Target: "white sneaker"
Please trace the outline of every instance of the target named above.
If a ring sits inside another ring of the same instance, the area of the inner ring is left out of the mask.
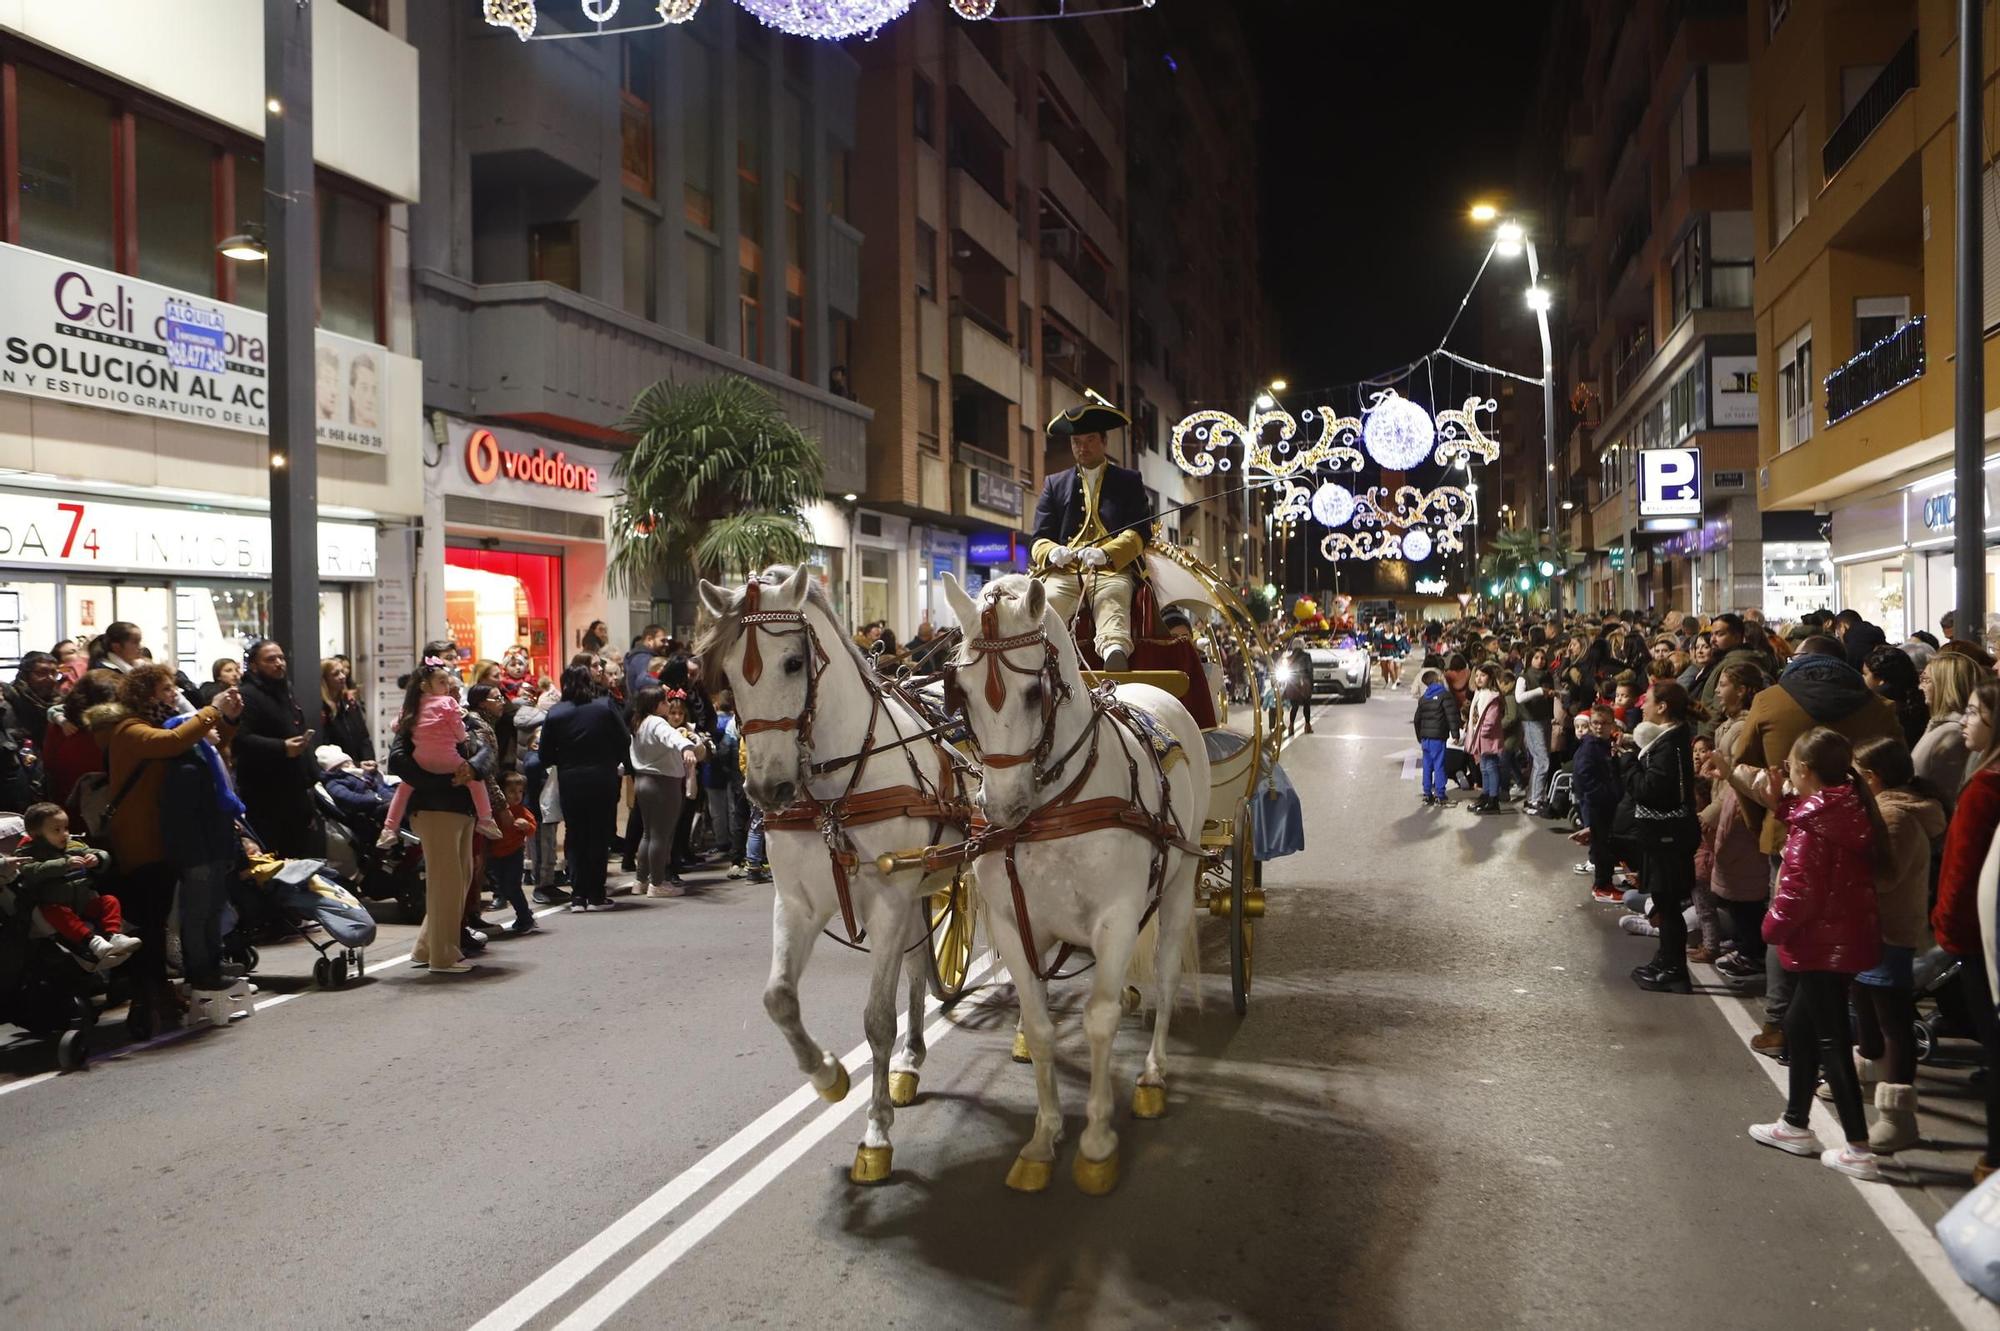
[[[1781,1117],[1778,1121],[1766,1124],[1754,1124],[1749,1129],[1749,1135],[1756,1141],[1796,1155],[1809,1157],[1823,1154],[1816,1135],[1809,1130],[1795,1127]]]
[[[142,946],[142,939],[119,932],[108,937],[112,953],[120,959],[127,957]]]
[[[1852,1177],[1868,1181],[1879,1181],[1881,1177],[1878,1165],[1878,1157],[1870,1150],[1857,1150],[1851,1146],[1844,1146],[1828,1149],[1820,1153],[1821,1162],[1829,1168]]]
[[[1587,861],[1577,863],[1573,867],[1572,872],[1579,876],[1590,876],[1593,872],[1593,866]]]
[[[472,965],[464,961],[460,961],[446,966],[442,966],[434,964],[428,966],[429,973],[461,974],[469,972],[473,969]]]
[[[122,955],[117,954],[109,939],[101,935],[93,934],[88,939],[85,945],[92,959],[100,969],[107,969],[116,965],[124,959]]]
[[[1620,928],[1629,934],[1652,937],[1657,935],[1657,930],[1645,916],[1635,913],[1621,916],[1618,922]]]
[[[483,837],[490,840],[498,840],[504,835],[496,822],[490,819],[480,821],[475,824],[475,830]]]

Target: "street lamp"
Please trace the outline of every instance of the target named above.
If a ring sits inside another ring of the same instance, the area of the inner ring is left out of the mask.
[[[1477,224],[1484,225],[1492,223],[1498,217],[1498,208],[1493,204],[1486,201],[1477,201],[1470,206],[1469,213],[1471,220]]]
[[[1553,544],[1558,509],[1557,492],[1553,354],[1549,315],[1553,302],[1551,291],[1541,283],[1537,250],[1532,238],[1520,222],[1510,219],[1497,226],[1492,252],[1506,259],[1526,251],[1530,285],[1526,295],[1527,303],[1536,316],[1542,352],[1541,385],[1543,392],[1546,462],[1546,506],[1547,530]]]

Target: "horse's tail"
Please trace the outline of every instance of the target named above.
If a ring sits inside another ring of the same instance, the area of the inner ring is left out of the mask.
[[[1142,994],[1151,994],[1158,978],[1157,949],[1162,916],[1166,913],[1164,908],[1152,916],[1141,931],[1128,968],[1128,984],[1138,988]],[[1180,982],[1187,981],[1192,989],[1195,1010],[1199,1013],[1202,1008],[1201,972],[1196,909],[1189,908],[1185,918],[1179,973],[1176,977],[1176,992],[1168,997],[1168,1001],[1177,1001]]]

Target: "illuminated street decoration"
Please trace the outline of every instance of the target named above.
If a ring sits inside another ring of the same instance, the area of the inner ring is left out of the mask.
[[[1362,434],[1369,456],[1386,470],[1405,471],[1418,466],[1428,458],[1436,439],[1436,427],[1429,413],[1422,407],[1391,390],[1384,390],[1374,395],[1374,404],[1365,415]]]
[[[1482,462],[1492,462],[1498,457],[1498,444],[1486,436],[1478,425],[1477,414],[1483,412],[1492,415],[1498,404],[1491,399],[1482,400],[1476,397],[1468,397],[1462,408],[1437,412],[1436,419],[1438,443],[1433,459],[1437,464],[1446,466],[1475,458]]]
[[[1344,526],[1353,516],[1356,506],[1356,497],[1349,489],[1331,481],[1321,485],[1313,494],[1311,505],[1312,516],[1325,527],[1334,528]]]
[[[1424,528],[1414,528],[1404,533],[1402,540],[1402,548],[1405,559],[1414,562],[1421,562],[1431,556],[1433,543],[1431,537]]]
[[[813,39],[839,41],[850,37],[871,35],[909,10],[915,0],[735,0],[767,26],[789,34]],[[482,0],[486,24],[510,29],[524,42],[535,34],[539,18],[537,0]],[[702,0],[656,0],[654,8],[662,23],[675,24],[689,22],[700,9]],[[577,0],[583,20],[600,26],[609,22],[620,12],[622,0]],[[977,21],[994,14],[998,0],[949,0],[951,10],[962,18]]]
[[[1261,477],[1279,480],[1308,476],[1322,465],[1359,472],[1364,464],[1361,453],[1352,446],[1357,421],[1336,417],[1324,409],[1307,408],[1297,418],[1276,404],[1254,410],[1248,426],[1226,411],[1210,409],[1194,412],[1175,425],[1171,437],[1171,455],[1181,470],[1199,478],[1230,471],[1249,440],[1249,480]],[[1276,440],[1268,446],[1262,442],[1266,431],[1276,426]],[[1300,439],[1300,425],[1315,432],[1309,443]]]
[[[1321,553],[1329,560],[1357,559],[1364,560],[1397,559],[1421,562],[1435,553],[1450,554],[1464,550],[1458,532],[1471,518],[1471,495],[1458,487],[1444,487],[1427,492],[1405,484],[1391,494],[1385,487],[1374,487],[1356,496],[1350,531],[1329,532],[1322,540]]]

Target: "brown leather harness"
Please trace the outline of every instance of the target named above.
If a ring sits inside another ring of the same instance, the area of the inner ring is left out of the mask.
[[[986,854],[1001,853],[1007,873],[1017,929],[1025,952],[1038,979],[1067,978],[1058,971],[1075,949],[1065,942],[1050,965],[1043,968],[1015,858],[1021,843],[1053,840],[1095,831],[1125,829],[1150,839],[1153,849],[1141,930],[1159,906],[1166,878],[1167,851],[1172,848],[1200,856],[1208,852],[1182,834],[1173,817],[1170,785],[1158,751],[1108,684],[1086,695],[1092,719],[1062,756],[1050,763],[1058,704],[1072,694],[1060,671],[1060,657],[1042,629],[1006,638],[998,636],[996,607],[989,602],[981,614],[981,637],[966,642],[966,657],[948,671],[947,700],[964,704],[954,673],[986,659],[985,699],[997,711],[1006,699],[1001,670],[1042,677],[1042,733],[1034,748],[1019,754],[980,755],[985,766],[1004,767],[1034,761],[1036,786],[1054,781],[1087,740],[1083,764],[1063,790],[1015,827],[999,828],[975,816],[965,843],[925,853],[926,873],[971,862]],[[1129,744],[1122,744],[1128,770],[1129,794],[1074,802],[1092,774],[1099,758],[1101,729],[1106,720],[1123,728],[1147,756],[1160,794],[1160,810],[1148,811],[1142,798],[1138,763]],[[1042,663],[1030,669],[1006,660],[1006,652],[1038,645],[1044,649]]]
[[[901,817],[930,821],[933,842],[946,826],[967,829],[972,815],[957,767],[958,756],[933,738],[943,727],[905,737],[892,714],[889,718],[910,769],[911,782],[875,790],[858,790],[875,749],[878,724],[887,711],[884,698],[894,687],[863,676],[872,704],[860,751],[841,758],[815,763],[810,756],[819,680],[830,661],[804,611],[761,610],[761,583],[754,578],[747,583],[737,622],[747,635],[740,671],[746,684],[754,685],[761,677],[764,664],[758,641],[760,633],[800,633],[811,649],[812,667],[807,677],[805,705],[797,717],[742,719],[742,735],[791,731],[797,736],[807,777],[820,776],[852,764],[853,770],[842,792],[831,800],[818,799],[802,781],[800,798],[782,811],[765,816],[766,830],[785,831],[817,830],[826,844],[845,938],[827,929],[828,938],[860,949],[867,934],[856,918],[850,881],[860,862],[848,831]],[[942,784],[933,783],[923,772],[910,749],[928,737],[938,761]]]

